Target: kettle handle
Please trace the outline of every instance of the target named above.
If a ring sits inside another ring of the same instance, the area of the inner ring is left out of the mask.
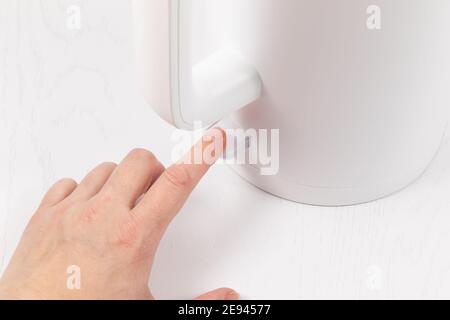
[[[146,96],[149,103],[161,117],[178,128],[185,129],[193,129],[199,122],[204,126],[211,125],[237,110],[258,99],[262,92],[262,83],[257,70],[237,53],[227,49],[221,49],[196,65],[192,65],[192,44],[194,3],[199,0],[133,0],[134,33],[136,57],[139,66],[139,70],[143,77]]]

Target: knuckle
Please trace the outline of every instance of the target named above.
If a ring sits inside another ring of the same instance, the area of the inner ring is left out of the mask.
[[[157,176],[161,175],[165,168],[153,153],[147,150],[138,148],[131,151],[128,157],[132,162],[138,163],[146,170]]]
[[[82,220],[89,222],[95,221],[100,214],[102,213],[105,208],[109,207],[109,206],[112,201],[112,196],[105,192],[100,194],[92,201],[82,210],[81,215]]]
[[[130,152],[130,156],[133,158],[139,159],[146,162],[150,163],[154,163],[158,162],[158,161],[155,155],[151,152],[145,149],[137,148],[135,149],[134,149]]]
[[[77,183],[74,179],[70,178],[65,178],[61,179],[55,184],[60,187],[67,186],[67,187],[76,186],[77,184]]]
[[[124,247],[128,248],[138,246],[140,242],[141,235],[139,225],[135,219],[130,218],[125,221],[120,223],[115,232],[111,240],[111,244],[115,247]]]
[[[104,162],[99,165],[99,168],[107,170],[112,170],[116,168],[117,166],[117,164],[113,162]]]
[[[180,188],[185,187],[190,185],[192,181],[191,177],[188,171],[185,166],[181,165],[173,165],[164,172],[164,175],[167,181],[177,188]]]

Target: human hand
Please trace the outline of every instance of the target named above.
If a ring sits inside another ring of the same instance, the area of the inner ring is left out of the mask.
[[[70,179],[65,179],[58,182],[49,190],[27,227],[13,257],[0,282],[0,298],[9,299],[153,299],[148,284],[155,253],[168,225],[182,207],[192,191],[211,166],[223,153],[226,138],[224,132],[214,128],[178,163],[165,170],[163,166],[150,152],[138,149],[131,152],[120,164],[104,163],[88,174],[80,184]],[[198,299],[221,300],[232,300],[240,298],[234,290],[223,288],[204,295]],[[68,281],[68,269],[79,273],[80,288],[70,288]],[[205,156],[195,163],[193,156],[200,153]]]

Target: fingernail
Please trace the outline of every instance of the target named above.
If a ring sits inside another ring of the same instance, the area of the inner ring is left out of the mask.
[[[240,300],[240,296],[236,291],[232,290],[226,295],[225,300]]]
[[[211,145],[214,144],[214,150],[212,154],[213,161],[211,162],[214,162],[223,155],[224,151],[226,147],[226,135],[225,131],[220,128],[211,128],[203,137],[203,142],[207,144],[207,145]]]

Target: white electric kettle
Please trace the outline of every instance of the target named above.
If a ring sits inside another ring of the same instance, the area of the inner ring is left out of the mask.
[[[274,176],[263,176],[255,165],[237,166],[238,173],[255,185],[277,196],[304,203],[320,205],[347,205],[367,202],[390,194],[410,184],[426,169],[439,148],[447,123],[447,112],[450,101],[450,0],[138,0],[134,0],[135,43],[138,65],[144,79],[145,93],[150,104],[166,120],[180,128],[190,129],[197,120],[208,125],[230,115],[235,126],[245,129],[251,128],[280,129],[280,171]]]

